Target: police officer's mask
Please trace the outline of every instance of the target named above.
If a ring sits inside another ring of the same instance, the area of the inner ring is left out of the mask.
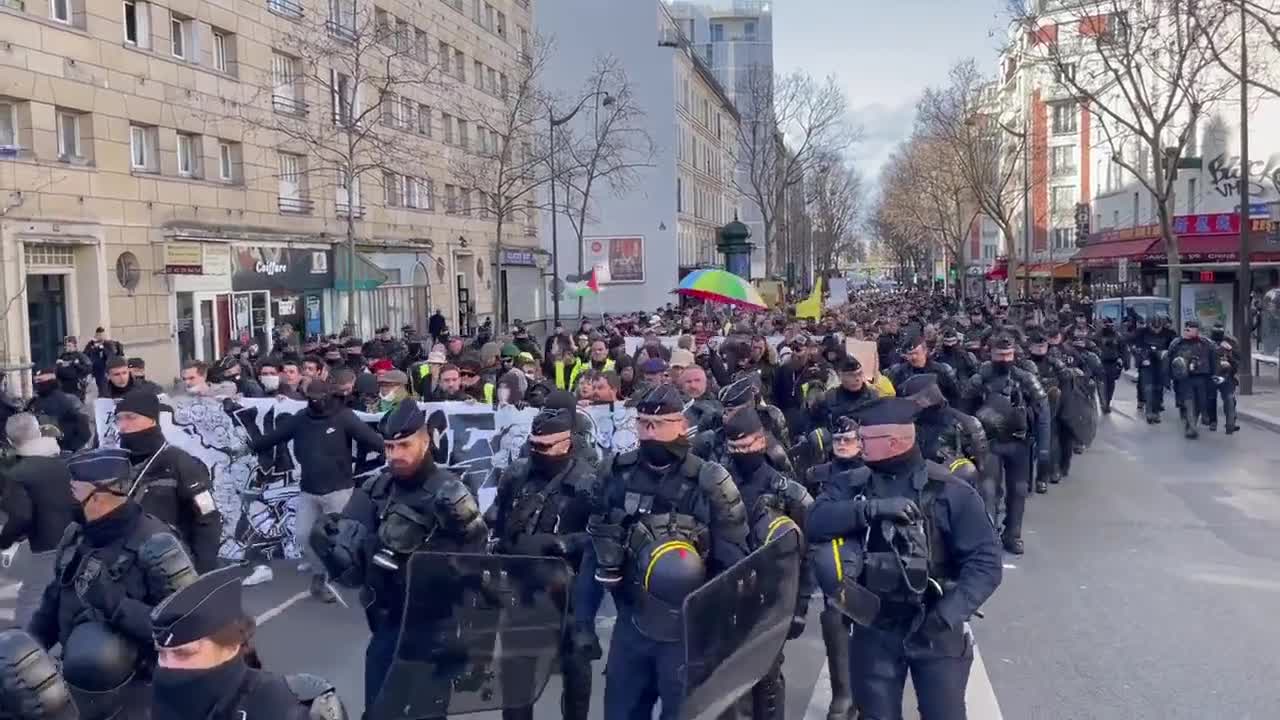
[[[1048,351],[1048,343],[1046,341],[1029,344],[1028,349],[1029,354],[1035,357],[1043,357],[1047,355]]]
[[[1225,329],[1220,325],[1215,325],[1212,329],[1210,335],[1211,339],[1215,342],[1221,342],[1225,340]]]
[[[572,448],[572,437],[571,433],[575,410],[555,407],[545,409],[535,417],[531,427],[532,433],[529,438],[530,460],[534,468],[544,473],[553,475],[559,472],[569,461]]]

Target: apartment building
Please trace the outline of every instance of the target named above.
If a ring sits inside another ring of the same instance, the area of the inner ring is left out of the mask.
[[[424,326],[432,309],[441,307],[455,329],[481,320],[493,311],[493,283],[506,282],[510,307],[534,307],[542,298],[533,208],[504,218],[504,278],[495,278],[496,204],[484,188],[464,187],[452,177],[459,154],[495,154],[500,139],[474,119],[487,105],[500,110],[529,53],[532,8],[527,0],[327,0],[161,0],[51,0],[2,0],[0,9],[0,289],[9,304],[0,322],[0,359],[13,387],[22,387],[26,368],[53,360],[65,334],[86,338],[100,325],[147,362],[151,377],[167,382],[187,359],[217,359],[232,340],[247,338],[266,344],[287,325],[300,335],[336,332],[349,323],[365,334],[376,324]],[[354,134],[379,138],[347,163],[333,147]],[[387,84],[381,66],[394,55],[398,76],[423,77],[421,86]],[[355,316],[348,313],[348,292],[358,290]]]
[[[590,313],[657,308],[676,299],[671,293],[683,275],[694,268],[721,264],[723,259],[716,250],[719,229],[740,212],[741,200],[731,179],[737,163],[738,114],[727,94],[675,21],[665,0],[562,0],[538,3],[536,18],[537,31],[557,42],[557,52],[547,65],[544,85],[554,97],[576,98],[588,70],[602,57],[611,56],[625,69],[637,105],[643,110],[642,128],[655,148],[649,166],[637,170],[635,183],[622,195],[597,190],[585,232],[583,264],[586,269],[598,265],[607,271],[603,292],[583,308]],[[579,256],[577,242],[563,216],[558,227],[561,274],[576,273]],[[549,215],[539,235],[549,240]],[[576,312],[576,303],[563,311],[566,316]],[[630,29],[627,33],[616,33],[618,26]]]

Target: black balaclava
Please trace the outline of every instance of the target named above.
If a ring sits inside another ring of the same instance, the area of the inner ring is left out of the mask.
[[[554,435],[573,431],[574,409],[545,408],[533,421],[530,432],[534,436]],[[561,455],[551,455],[535,450],[531,443],[529,456],[532,467],[544,477],[555,477],[567,467],[572,458],[572,446]]]
[[[649,465],[655,467],[666,467],[684,459],[690,448],[689,438],[683,434],[670,441],[640,440],[640,454]],[[637,412],[641,415],[666,416],[680,415],[683,411],[683,400],[678,391],[668,385],[660,385],[651,389],[637,405]]]
[[[157,667],[153,670],[153,717],[157,720],[168,720],[172,718],[206,718],[224,698],[241,686],[249,668],[243,656],[237,655],[219,666],[203,669],[185,669]]]
[[[763,432],[763,424],[755,408],[747,407],[735,412],[733,416],[726,421],[724,427],[726,439],[730,441],[742,440]],[[766,446],[762,446],[758,451],[742,453],[735,453],[730,451],[729,457],[734,467],[742,473],[744,479],[749,477],[764,464]]]

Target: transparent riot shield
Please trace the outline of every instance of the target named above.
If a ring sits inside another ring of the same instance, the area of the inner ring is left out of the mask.
[[[680,712],[681,720],[710,720],[718,717],[770,671],[783,648],[798,598],[803,542],[799,532],[793,528],[763,546],[688,596],[684,602],[684,641],[686,662],[685,695]]]
[[[369,720],[418,720],[533,706],[559,661],[572,573],[564,560],[554,558],[453,553],[415,553],[408,561],[404,613],[394,658],[382,689],[368,714]]]

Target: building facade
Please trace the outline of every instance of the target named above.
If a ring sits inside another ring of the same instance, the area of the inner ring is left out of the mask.
[[[217,360],[232,339],[251,338],[266,344],[287,325],[300,335],[336,332],[348,323],[367,333],[379,324],[424,326],[432,308],[443,308],[454,329],[491,314],[496,223],[481,189],[458,187],[451,175],[455,154],[481,152],[492,139],[469,127],[452,105],[502,104],[508,77],[519,74],[532,37],[532,8],[527,0],[432,0],[425,2],[339,0],[311,5],[307,0],[187,0],[41,3],[10,0],[0,8],[0,224],[0,289],[10,304],[0,324],[0,358],[14,388],[25,382],[25,369],[55,358],[63,334],[85,339],[100,325],[148,364],[151,377],[167,383],[187,359]],[[359,168],[345,173],[333,159],[263,118],[284,116],[322,136],[325,127],[349,123],[430,160],[398,166],[355,158]],[[356,86],[366,69],[352,68],[343,48],[370,27],[402,62],[438,79],[435,84],[385,100]],[[507,277],[511,304],[525,307],[541,301],[541,276],[533,266],[512,266]],[[508,219],[503,242],[510,248],[535,248],[537,219],[529,215]],[[332,57],[303,57],[299,43],[309,43]],[[360,291],[354,317],[348,313],[350,288]]]
[[[593,197],[582,244],[582,266],[587,270],[598,266],[603,272],[603,292],[583,302],[584,314],[652,309],[677,300],[671,293],[684,273],[695,268],[721,264],[716,248],[717,231],[739,211],[740,203],[731,177],[736,160],[738,115],[724,90],[687,39],[663,0],[563,0],[539,3],[534,16],[538,32],[559,42],[545,74],[545,87],[554,97],[577,98],[588,70],[602,57],[613,56],[626,72],[637,105],[644,113],[641,123],[655,150],[650,165],[639,169],[629,191],[620,196],[598,189]],[[578,241],[567,218],[558,218],[560,275],[576,274],[579,261]],[[556,252],[550,241],[552,215],[545,215],[539,234],[547,251]],[[577,299],[562,302],[562,317],[573,317],[577,312]],[[632,29],[623,35],[612,31],[620,26]]]

